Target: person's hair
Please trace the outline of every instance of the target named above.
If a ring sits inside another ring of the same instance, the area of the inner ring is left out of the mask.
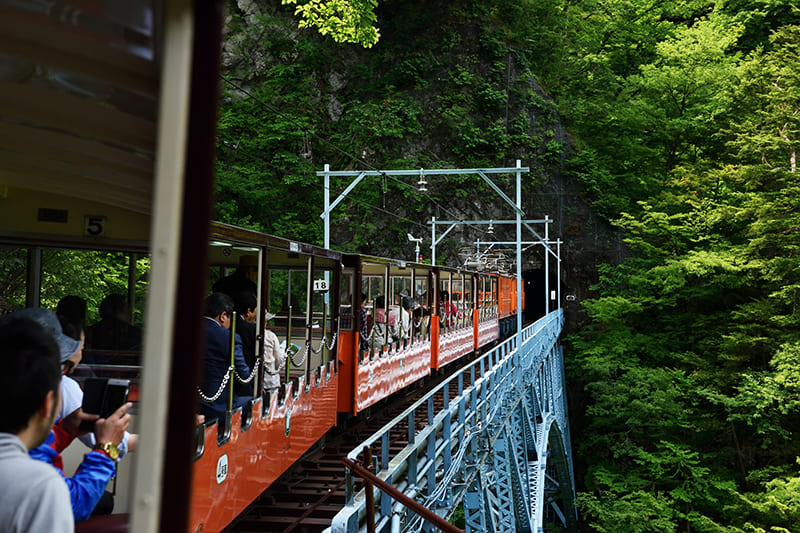
[[[213,318],[217,317],[224,312],[231,316],[234,309],[234,302],[232,298],[226,294],[219,292],[215,292],[208,296],[206,303],[206,316]]]
[[[56,311],[57,316],[60,318],[64,317],[71,320],[76,320],[85,321],[87,313],[87,304],[86,300],[79,296],[75,295],[67,295],[60,299],[57,304]]]
[[[37,323],[24,319],[16,319],[12,318],[0,322],[0,412],[0,432],[17,434],[26,428],[32,415],[39,409],[48,393],[52,391],[58,392],[61,377],[60,352],[55,340]]]
[[[99,314],[102,319],[109,319],[116,318],[119,312],[125,310],[126,304],[126,298],[120,294],[110,294],[103,299],[99,307]]]
[[[385,306],[385,298],[382,294],[375,299],[375,308],[377,309],[384,308]]]
[[[67,316],[58,316],[62,328],[62,332],[66,335],[76,340],[81,340],[81,335],[84,331],[84,325],[83,321],[73,319]]]
[[[61,324],[63,333],[68,336],[76,340],[80,340],[81,334],[84,330],[86,325],[86,320],[87,304],[85,299],[75,295],[67,295],[59,300],[56,309],[56,314]]]
[[[243,315],[247,313],[248,311],[257,307],[257,300],[255,294],[248,290],[241,291],[236,295],[235,302],[235,308],[236,312]]]

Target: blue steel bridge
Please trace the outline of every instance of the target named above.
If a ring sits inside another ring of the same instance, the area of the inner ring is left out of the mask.
[[[563,310],[551,312],[456,373],[348,454],[346,505],[331,522],[330,533],[439,531],[432,519],[439,517],[452,521],[453,516],[463,511],[466,532],[487,533],[577,531],[572,460],[565,388],[563,353],[558,339],[563,325]],[[363,464],[370,464],[375,483],[355,494],[355,473]],[[390,446],[398,432],[405,432],[408,444],[400,449]],[[438,516],[423,519],[426,510]],[[385,490],[401,492],[390,496]]]

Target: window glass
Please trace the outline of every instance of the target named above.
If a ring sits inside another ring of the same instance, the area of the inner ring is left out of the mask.
[[[27,249],[12,247],[0,246],[0,317],[14,309],[24,308],[26,304],[26,279]]]
[[[376,327],[376,319],[381,320],[380,316],[385,312],[385,280],[384,276],[372,275],[362,276],[362,293],[367,295],[366,307],[367,311],[367,322],[366,333],[369,347],[376,348],[381,347],[386,342],[387,336],[386,328],[380,326]],[[383,303],[384,311],[378,311],[378,304]]]
[[[358,307],[353,300],[353,284],[354,274],[351,272],[343,272],[341,276],[339,292],[340,290],[340,315],[345,316],[352,317],[353,315],[354,306]]]

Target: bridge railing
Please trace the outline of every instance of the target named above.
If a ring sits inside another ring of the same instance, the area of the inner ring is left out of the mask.
[[[474,361],[443,382],[348,454],[348,459],[355,462],[362,460],[364,447],[369,447],[373,453],[367,465],[378,477],[429,509],[444,517],[451,516],[462,500],[476,473],[474,462],[480,450],[486,448],[486,440],[493,440],[497,423],[509,405],[518,402],[532,369],[539,367],[556,345],[563,325],[563,313],[559,310],[551,313]],[[373,489],[375,505],[375,532],[432,530],[431,526],[405,507],[377,489]],[[334,518],[330,531],[334,533],[354,533],[359,531],[366,518],[366,496],[363,490],[355,494],[355,478],[350,470],[346,469],[346,505]],[[397,442],[407,442],[404,447],[397,446]]]

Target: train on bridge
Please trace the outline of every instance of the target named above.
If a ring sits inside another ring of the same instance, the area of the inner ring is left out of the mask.
[[[399,391],[512,333],[516,326],[517,300],[515,279],[506,275],[344,253],[219,223],[208,223],[212,200],[219,54],[222,10],[220,2],[138,1],[123,5],[112,2],[34,3],[0,1],[0,94],[0,138],[0,267],[9,277],[0,296],[1,313],[20,306],[51,306],[75,286],[91,287],[99,277],[124,294],[128,313],[144,332],[141,345],[131,349],[87,349],[95,373],[131,379],[140,446],[120,471],[118,490],[119,525],[139,531],[215,531],[223,529],[267,487],[325,436],[345,416],[356,416]],[[257,265],[257,328],[273,330],[289,353],[278,391],[262,392],[260,372],[248,405],[227,410],[224,418],[195,424],[203,356],[202,308],[211,284],[245,264]],[[375,328],[379,311],[398,316],[405,297],[419,309],[392,339],[387,328]],[[117,271],[86,268],[100,263],[117,265]],[[361,300],[373,323],[364,325]],[[99,303],[99,294],[83,294],[92,303]],[[65,277],[81,278],[82,283],[61,283]],[[93,526],[107,531],[113,521]],[[92,519],[80,527],[91,531]]]

